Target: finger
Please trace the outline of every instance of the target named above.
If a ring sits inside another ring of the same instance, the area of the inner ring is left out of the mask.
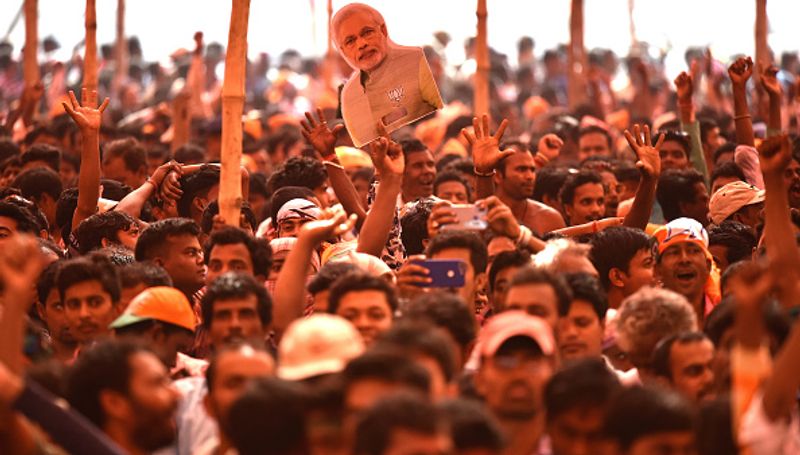
[[[88,105],[88,91],[84,86],[81,90],[81,103],[84,107]]]
[[[461,132],[464,137],[470,145],[473,145],[476,139],[474,135],[469,132],[466,128],[465,128],[461,130]]]
[[[623,133],[624,136],[629,145],[634,152],[638,151],[637,150],[637,146],[633,137],[629,130],[626,129]]]
[[[69,106],[66,102],[62,102],[62,105],[65,110],[70,116],[74,116],[74,111],[71,106]]]
[[[323,114],[323,112],[321,108],[317,108],[316,110],[320,125],[321,124],[326,124],[327,122]]]
[[[103,113],[105,109],[106,109],[110,102],[109,98],[107,96],[99,107],[98,109],[100,113]]]
[[[498,161],[500,161],[516,153],[513,149],[508,149],[501,152],[500,152]]]
[[[308,120],[308,123],[312,128],[316,126],[316,123],[314,119],[312,114],[309,112],[305,112],[305,116]]]
[[[634,138],[635,136],[637,146],[641,146],[642,144],[641,131],[639,124],[635,124],[634,127]]]
[[[664,133],[661,133],[658,138],[656,143],[654,146],[655,149],[660,150],[661,147],[665,139],[665,137]]]
[[[423,266],[412,263],[409,263],[400,270],[402,275],[410,276],[417,275],[423,277],[430,275],[429,269]]]
[[[345,128],[345,126],[341,124],[334,126],[334,128],[332,130],[333,135],[336,136]]]
[[[376,127],[379,136],[385,137],[388,138],[388,134],[386,131],[385,127],[381,121],[378,121]]]
[[[646,123],[644,126],[644,137],[645,145],[647,146],[651,146],[652,144],[651,140],[651,136],[649,127]]]
[[[74,91],[71,90],[68,92],[71,105],[73,109],[77,109],[80,106],[76,98]]]
[[[302,132],[307,139],[308,137],[307,132],[311,130],[311,128],[309,124],[306,121],[302,120],[300,122],[302,129],[301,134]]]
[[[482,133],[480,123],[478,117],[473,117],[473,131],[476,139],[481,139],[482,137]]]
[[[503,135],[506,129],[508,124],[508,120],[507,119],[503,119],[496,132],[494,136],[494,138],[498,140],[498,142],[499,142]]]

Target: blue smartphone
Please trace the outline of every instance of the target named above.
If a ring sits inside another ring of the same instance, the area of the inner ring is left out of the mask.
[[[429,270],[429,276],[433,282],[423,285],[423,287],[444,288],[459,288],[465,286],[466,263],[460,260],[442,259],[427,259],[427,260],[415,262],[419,265]]]

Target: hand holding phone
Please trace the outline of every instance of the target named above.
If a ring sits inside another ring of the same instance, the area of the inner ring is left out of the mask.
[[[455,215],[457,222],[443,225],[441,229],[448,230],[473,230],[478,231],[486,229],[488,225],[486,220],[487,214],[486,208],[479,207],[473,204],[455,204],[450,207],[450,211]]]

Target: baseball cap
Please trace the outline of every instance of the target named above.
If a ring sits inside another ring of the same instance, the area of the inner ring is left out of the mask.
[[[708,252],[708,236],[707,232],[699,222],[691,218],[682,217],[671,221],[657,230],[654,234],[654,236],[658,242],[655,246],[657,254],[662,254],[666,249],[675,244],[686,242],[697,243],[704,251]]]
[[[288,201],[280,207],[276,217],[278,223],[286,219],[299,218],[306,220],[318,220],[322,214],[321,209],[316,204],[306,199],[296,198]]]
[[[113,329],[119,329],[140,322],[148,320],[155,320],[175,325],[194,332],[196,324],[196,318],[189,301],[183,293],[173,287],[160,286],[147,289],[136,296],[121,315],[108,326]]]
[[[296,381],[324,374],[336,373],[342,371],[350,360],[362,354],[365,349],[364,342],[356,328],[348,321],[338,316],[326,314],[315,314],[303,319],[296,320],[286,330],[279,345],[279,365],[276,373],[282,379]]]
[[[555,342],[551,327],[542,318],[530,315],[526,312],[513,310],[503,312],[491,318],[482,329],[479,343],[480,355],[491,358],[501,346],[509,339],[516,336],[527,336],[536,342],[544,355],[549,356],[555,354]]]
[[[719,188],[711,197],[709,204],[709,214],[713,223],[719,224],[733,214],[743,207],[765,201],[765,192],[752,185],[742,181],[736,181],[725,185]]]

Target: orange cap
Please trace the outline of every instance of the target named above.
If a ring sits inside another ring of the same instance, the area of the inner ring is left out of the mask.
[[[189,302],[185,295],[175,288],[163,286],[147,288],[135,297],[126,309],[109,327],[115,329],[125,327],[145,320],[155,320],[175,325],[194,332],[196,324],[195,315]]]

